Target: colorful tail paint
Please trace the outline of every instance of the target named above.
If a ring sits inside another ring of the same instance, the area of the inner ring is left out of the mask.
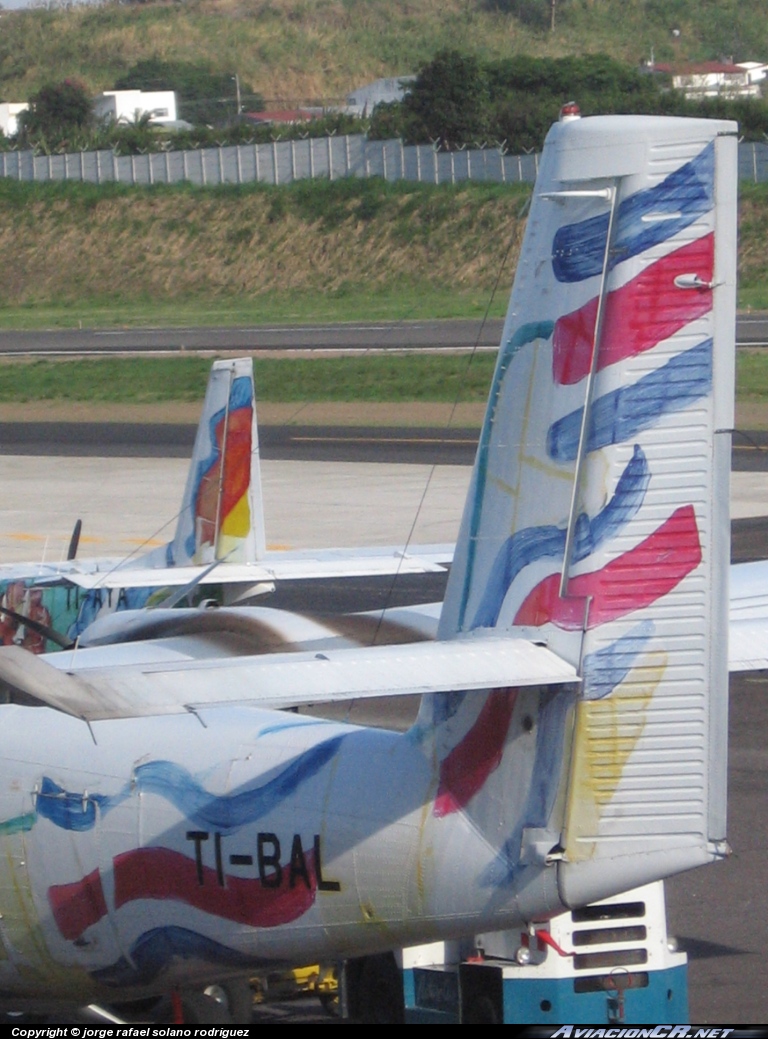
[[[650,119],[586,119],[552,129],[539,176],[440,627],[441,639],[490,627],[542,640],[580,669],[583,684],[572,718],[550,713],[551,730],[540,742],[559,744],[573,730],[572,746],[553,778],[535,767],[560,810],[546,820],[540,811],[523,820],[521,832],[545,828],[560,855],[559,886],[565,902],[589,901],[613,868],[626,886],[704,861],[719,853],[725,834],[725,732],[729,466],[733,387],[735,192],[735,128],[730,124]]]
[[[264,527],[260,486],[258,440],[252,362],[250,358],[215,362],[212,368],[194,449],[176,533],[169,549],[171,565],[201,564],[221,560],[242,563],[255,561],[264,555]]]

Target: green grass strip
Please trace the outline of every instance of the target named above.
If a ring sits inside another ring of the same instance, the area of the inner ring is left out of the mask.
[[[768,401],[768,350],[762,349],[740,349],[737,354],[737,368],[736,395],[738,400],[749,401]]]
[[[496,360],[495,351],[471,356],[467,354],[444,355],[396,354],[311,358],[254,358],[257,400],[273,402],[395,402],[419,401],[442,402],[485,402]],[[209,358],[179,356],[167,358],[116,358],[52,361],[6,361],[0,364],[0,403],[18,403],[42,401],[137,404],[171,402],[201,402],[211,365]],[[737,399],[768,402],[768,351],[741,350],[737,359]]]
[[[366,401],[385,402],[412,401],[485,401],[495,361],[495,353],[482,353],[470,359],[469,355],[432,356],[403,354],[309,359],[254,359],[257,400],[280,402]],[[168,358],[124,358],[66,361],[7,362],[0,365],[0,402],[64,401],[129,403],[146,403],[202,401],[211,361],[207,358],[181,356]]]
[[[508,300],[509,285],[506,281],[489,305],[488,293],[480,289],[457,290],[424,284],[373,289],[368,286],[348,286],[328,292],[276,292],[248,299],[242,297],[206,300],[82,301],[75,304],[39,303],[0,307],[0,330],[149,328],[154,327],[182,328],[287,325],[315,325],[321,323],[433,320],[463,318],[481,321],[488,309],[488,317],[504,317]]]

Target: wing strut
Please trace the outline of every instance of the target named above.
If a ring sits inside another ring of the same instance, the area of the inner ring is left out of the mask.
[[[218,559],[222,500],[224,489],[227,449],[232,387],[234,375],[234,370],[231,366],[228,370],[229,383],[227,391],[223,433],[222,432],[221,455],[219,470],[219,483],[217,492],[216,513],[213,546],[214,558]]]
[[[579,508],[579,496],[584,462],[586,457],[595,375],[597,370],[600,344],[607,294],[607,284],[610,261],[613,245],[619,178],[615,178],[612,186],[607,190],[595,190],[592,195],[610,200],[610,208],[598,297],[597,310],[593,338],[590,368],[587,379],[578,448],[575,461],[571,501],[569,514],[559,592],[561,598],[567,598],[570,566]],[[587,192],[563,192],[567,196],[575,194],[583,198]],[[547,197],[556,197],[554,192]]]

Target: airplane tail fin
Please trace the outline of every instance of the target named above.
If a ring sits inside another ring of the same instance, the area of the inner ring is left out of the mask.
[[[210,375],[175,535],[168,547],[168,564],[173,565],[208,564],[216,560],[238,563],[254,562],[263,557],[265,549],[253,367],[251,358],[214,361]]]
[[[543,155],[441,619],[439,638],[479,636],[484,628],[541,642],[578,669],[581,687],[566,710],[562,693],[543,691],[536,711],[526,708],[535,736],[528,800],[504,853],[509,864],[543,849],[558,866],[558,890],[564,904],[579,904],[711,860],[725,848],[730,434],[733,425],[736,153],[735,123],[650,117],[600,117],[559,122],[550,132]]]

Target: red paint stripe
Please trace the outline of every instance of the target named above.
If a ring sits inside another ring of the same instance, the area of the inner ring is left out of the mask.
[[[250,481],[251,457],[251,441],[253,412],[251,407],[242,407],[230,414],[227,432],[227,441],[224,466],[225,470],[222,503],[222,519],[227,516],[247,491]]]
[[[531,591],[517,612],[514,623],[536,627],[550,623],[567,630],[576,630],[582,627],[586,597],[593,597],[589,609],[588,628],[593,628],[651,604],[671,591],[683,578],[697,567],[701,560],[701,549],[693,505],[677,509],[666,522],[636,547],[613,560],[600,570],[575,577],[568,582],[568,599],[559,598],[560,574],[554,574],[544,580]]]
[[[195,861],[182,854],[168,849],[151,847],[132,850],[113,859],[116,909],[138,899],[182,902],[212,915],[254,927],[272,927],[297,919],[313,905],[317,887],[313,850],[304,853],[310,886],[298,875],[291,887],[289,866],[283,866],[280,886],[266,888],[259,879],[227,876],[223,888],[214,869],[203,866],[201,885]],[[49,888],[48,897],[57,926],[64,939],[73,941],[108,913],[99,872],[95,871],[77,882]]]
[[[117,856],[114,860],[115,908],[138,899],[182,902],[212,915],[254,927],[272,927],[295,920],[310,908],[315,898],[317,883],[314,868],[314,852],[304,852],[311,883],[309,889],[301,877],[296,878],[294,887],[290,886],[289,868],[283,865],[281,884],[277,887],[264,887],[259,879],[227,876],[225,888],[221,886],[215,869],[203,866],[201,885],[196,863],[185,855],[165,848],[141,848]]]
[[[480,791],[489,776],[500,764],[518,689],[498,689],[489,693],[475,723],[459,744],[450,752],[441,765],[439,787],[432,813],[437,817],[443,817],[461,809]]]
[[[710,234],[679,249],[646,268],[643,272],[607,297],[598,370],[648,350],[712,308],[712,291],[708,289],[695,290],[678,288],[673,282],[679,275],[696,274],[705,282],[713,281],[714,235]],[[557,320],[553,336],[553,377],[556,383],[570,385],[579,381],[589,373],[597,306],[596,297],[579,309]]]
[[[227,433],[226,452],[222,450],[225,421],[224,417],[216,424],[215,437],[219,452],[214,463],[201,479],[195,505],[195,515],[202,527],[201,543],[212,543],[216,519],[220,482],[222,486],[222,499],[219,520],[223,521],[247,491],[250,481],[251,456],[252,410],[251,406],[238,408],[230,413],[227,423]],[[222,452],[224,456],[224,478],[221,482],[221,468]]]
[[[48,899],[58,928],[63,937],[68,940],[75,940],[89,927],[98,922],[107,912],[99,870],[97,869],[78,882],[50,887],[48,891]]]

